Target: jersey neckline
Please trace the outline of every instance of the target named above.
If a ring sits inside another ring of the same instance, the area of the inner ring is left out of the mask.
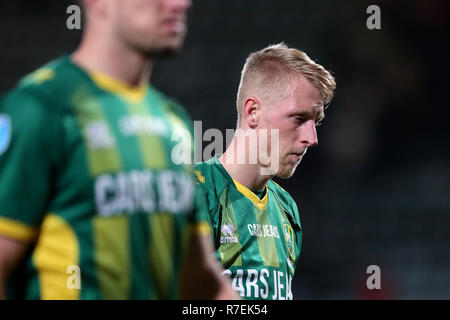
[[[267,207],[269,194],[267,185],[266,183],[265,190],[265,196],[261,199],[250,189],[240,183],[231,177],[231,176],[221,163],[218,158],[221,155],[215,155],[211,160],[215,163],[225,176],[230,183],[233,183],[237,190],[253,203],[258,209],[263,210]]]
[[[71,55],[64,55],[64,59],[66,62],[92,81],[95,86],[102,90],[117,96],[130,103],[139,103],[143,101],[147,94],[149,89],[149,84],[142,84],[136,87],[132,87],[122,81],[100,72],[86,70],[72,60]]]

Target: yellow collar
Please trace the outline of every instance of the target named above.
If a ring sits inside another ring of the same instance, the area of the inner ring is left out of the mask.
[[[121,81],[107,75],[97,72],[88,73],[95,84],[102,89],[110,92],[117,95],[127,101],[133,103],[137,103],[141,102],[144,98],[147,92],[147,85],[143,84],[137,87],[131,87]]]
[[[233,178],[233,181],[238,191],[242,193],[245,196],[251,201],[252,201],[257,208],[261,210],[265,209],[267,205],[268,201],[268,194],[267,185],[265,188],[266,193],[262,200],[256,194],[246,187],[235,180]]]

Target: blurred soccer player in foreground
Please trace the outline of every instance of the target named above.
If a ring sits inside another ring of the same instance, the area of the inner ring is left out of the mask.
[[[196,218],[193,209],[194,187],[191,168],[174,164],[171,158],[171,133],[182,126],[190,130],[191,125],[183,108],[148,84],[153,65],[157,59],[174,55],[180,50],[186,33],[186,13],[190,5],[190,0],[84,0],[83,5],[86,21],[82,43],[73,55],[59,58],[26,77],[0,101],[0,107],[0,290],[8,298],[45,299],[125,299],[232,298],[234,293],[215,264],[208,226]]]
[[[290,178],[308,149],[318,143],[316,127],[324,117],[324,109],[331,101],[335,87],[335,81],[332,75],[321,66],[312,61],[304,52],[280,44],[268,47],[249,56],[243,69],[237,97],[238,120],[236,133],[229,147],[223,155],[197,165],[198,182],[203,191],[203,204],[211,221],[217,256],[231,278],[233,287],[243,297],[250,299],[293,299],[291,285],[301,248],[302,232],[297,205],[285,190],[272,181],[273,177]]]

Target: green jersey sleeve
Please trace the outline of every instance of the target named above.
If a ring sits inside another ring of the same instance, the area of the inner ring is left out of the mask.
[[[20,240],[28,240],[34,236],[46,210],[46,203],[50,193],[53,164],[52,160],[56,151],[55,141],[58,134],[54,130],[55,120],[44,106],[40,98],[31,92],[20,88],[13,91],[0,100],[0,135],[2,140],[0,150],[0,234]]]
[[[215,191],[216,189],[212,180],[210,168],[210,165],[206,163],[202,163],[194,166],[194,171],[196,178],[197,187],[196,198],[197,206],[200,212],[199,216],[210,225],[211,231],[211,235],[214,242],[217,242],[218,232],[220,224],[219,203],[217,195]]]
[[[295,249],[294,256],[299,258],[301,250],[303,234],[301,222],[298,207],[295,201],[288,192],[275,182],[276,181],[271,180],[268,185],[276,194],[281,204],[284,208],[290,220],[295,236]],[[295,259],[294,264],[294,270],[297,264],[298,259]]]
[[[299,213],[297,205],[293,199],[291,198],[292,199],[291,206],[293,210],[295,219],[294,225],[295,239],[295,246],[296,250],[295,254],[297,257],[300,256],[301,249],[302,245],[302,228],[299,216],[300,216]],[[296,267],[299,259],[295,259],[294,266],[294,270]]]
[[[191,226],[195,232],[200,235],[212,236],[212,233],[210,225],[210,220],[202,190],[199,186],[195,186],[195,198],[194,203],[193,218],[191,221]]]

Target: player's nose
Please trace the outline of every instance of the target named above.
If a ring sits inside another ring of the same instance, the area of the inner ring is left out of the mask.
[[[169,1],[171,5],[172,9],[179,11],[184,11],[191,7],[192,5],[192,1],[190,0],[169,0]]]
[[[301,142],[309,147],[317,146],[318,144],[318,138],[317,134],[316,127],[314,120],[309,120],[305,125],[302,131],[301,138]]]

